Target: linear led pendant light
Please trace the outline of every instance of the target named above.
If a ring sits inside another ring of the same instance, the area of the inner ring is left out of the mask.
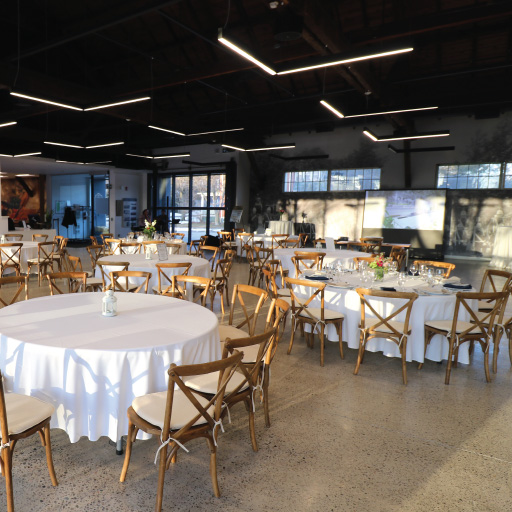
[[[296,147],[294,143],[291,144],[281,145],[269,147],[249,148],[245,149],[240,147],[235,146],[226,144],[221,144],[221,146],[226,148],[244,152],[266,151],[267,150],[276,150],[294,148]]]
[[[151,99],[150,95],[145,97],[141,97],[123,101],[112,103],[100,105],[83,109],[85,111],[89,111],[107,108],[123,105],[128,104],[144,101]]]
[[[17,123],[16,121],[11,121],[13,122],[8,122],[0,124],[0,128],[9,126],[14,125],[18,124]]]
[[[186,134],[181,132],[176,131],[159,127],[152,125],[148,125],[148,127],[153,129],[162,131],[178,135],[182,136],[186,136]]]
[[[407,109],[399,109],[387,111],[373,112],[361,114],[351,115],[345,115],[340,111],[331,105],[325,100],[321,100],[320,103],[325,107],[331,111],[336,115],[341,118],[354,118],[370,116],[384,115],[396,113],[401,113],[417,111],[430,110],[438,109],[438,106],[424,107],[415,108]]]
[[[407,140],[427,138],[431,138],[449,136],[450,132],[449,130],[445,131],[426,132],[400,136],[401,135],[393,136],[385,136],[379,137],[369,130],[365,129],[362,133],[372,140],[376,142],[392,141],[403,140]]]
[[[201,132],[195,133],[191,133],[185,134],[188,136],[194,136],[211,134],[220,133],[232,132],[236,131],[240,131],[244,130],[243,126],[242,128],[236,128],[220,130]]]
[[[13,155],[14,158],[23,157],[39,155],[42,153],[40,152],[34,152],[30,153],[20,154]]]
[[[248,60],[252,62],[269,74],[272,75],[276,75],[276,71],[252,55],[244,49],[243,49],[239,43],[235,43],[231,40],[227,39],[223,34],[223,29],[219,27],[218,32],[218,41],[238,54]]]
[[[186,157],[190,156],[190,152],[186,153],[172,154],[166,155],[150,156],[144,155],[132,154],[126,153],[127,156],[129,156],[154,160],[155,159],[174,158],[181,157]]]
[[[123,142],[115,142],[96,145],[86,146],[75,145],[57,142],[49,141],[44,141],[44,144],[51,145],[60,146],[78,149],[92,149],[106,147],[119,145],[123,145],[125,143]]]
[[[24,94],[11,91],[10,94],[14,96],[23,98],[47,104],[58,106],[69,109],[79,111],[83,111],[83,109],[75,106],[58,102],[53,101],[38,97]]]
[[[121,141],[122,142],[116,142],[100,144],[97,145],[85,146],[85,149],[92,149],[106,147],[121,145],[122,145],[125,143]]]

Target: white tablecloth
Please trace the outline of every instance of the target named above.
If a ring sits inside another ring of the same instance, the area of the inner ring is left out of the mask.
[[[294,234],[294,226],[292,221],[269,221],[269,228],[273,234]]]
[[[130,263],[129,270],[138,271],[151,272],[152,276],[149,282],[149,290],[154,286],[158,286],[158,271],[156,267],[156,263],[193,263],[187,275],[205,277],[210,277],[210,264],[206,259],[187,255],[169,255],[168,260],[160,261],[157,255],[153,255],[152,259],[146,259],[144,254],[127,254],[123,255],[113,255],[100,258],[101,261],[115,261],[113,262],[125,261]],[[130,278],[128,281],[134,284],[140,284],[141,278]],[[173,272],[174,269],[170,269],[167,273],[171,274],[176,273],[181,273],[178,268]],[[119,270],[119,267],[106,267],[107,271]],[[101,277],[101,273],[98,267],[96,270],[96,277]]]
[[[489,266],[494,268],[505,269],[512,267],[512,226],[501,226],[497,228],[492,253],[492,258]]]
[[[345,266],[352,262],[354,257],[361,257],[362,253],[357,251],[340,250],[328,251],[324,249],[308,248],[302,248],[298,249],[292,248],[290,249],[278,249],[274,250],[274,257],[280,260],[283,268],[288,270],[290,277],[295,277],[295,268],[291,260],[295,253],[295,251],[317,252],[321,252],[325,253],[323,262],[324,266],[328,265],[341,263]]]
[[[428,320],[452,320],[456,299],[455,294],[441,295],[419,296],[413,305],[410,321],[412,331],[407,343],[406,360],[424,362],[424,323]],[[343,331],[342,336],[350,348],[359,349],[359,329],[361,314],[360,298],[356,291],[327,285],[325,292],[325,307],[340,312],[344,313]],[[425,357],[430,360],[441,361],[448,358],[448,343],[446,339],[438,335],[432,338]],[[381,338],[376,338],[369,341],[366,349],[373,352],[383,352],[385,356],[396,357],[401,357],[396,344]],[[374,308],[381,314],[389,315],[397,305],[403,304],[405,300],[386,299],[376,298],[372,304],[379,304]],[[426,282],[410,277],[405,284],[406,291],[414,291],[415,288],[425,286]],[[468,343],[463,343],[459,350],[459,362],[469,364]],[[343,278],[346,282],[363,288],[371,286],[360,284],[359,275],[350,276],[345,274]],[[379,286],[397,287],[396,277],[386,276]],[[327,340],[338,342],[338,338],[334,326],[329,325],[327,329]],[[469,315],[464,311],[458,315],[460,320],[469,320]],[[403,311],[395,320],[404,321],[406,316]],[[297,293],[305,294],[310,291],[303,286]],[[458,281],[457,277],[449,281]],[[371,316],[370,311],[366,313]]]
[[[134,397],[167,389],[167,369],[171,363],[188,364],[207,362],[221,357],[217,318],[212,312],[198,305],[168,297],[126,293],[117,293],[119,316],[109,318],[101,316],[102,293],[81,293],[45,297],[17,303],[0,310],[0,364],[5,376],[8,390],[37,397],[53,404],[56,408],[50,427],[64,429],[73,443],[83,435],[93,441],[102,436],[107,436],[114,441],[127,434],[128,424],[126,412]]]

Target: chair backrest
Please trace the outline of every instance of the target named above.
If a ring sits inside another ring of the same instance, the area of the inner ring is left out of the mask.
[[[361,245],[363,252],[367,252],[371,253],[380,252],[383,241],[383,237],[361,237],[360,239]]]
[[[171,290],[172,296],[185,300],[188,300],[191,296],[191,301],[196,302],[200,301],[201,305],[205,307],[207,298],[208,298],[211,284],[211,279],[209,278],[199,276],[179,275],[172,275],[171,278],[172,283]],[[194,284],[199,285],[201,292],[194,298],[193,286]]]
[[[55,242],[42,242],[38,243],[38,261],[39,265],[47,265],[51,266],[53,262],[52,259],[52,253],[53,255],[56,247]]]
[[[218,231],[217,233],[218,235],[221,239],[222,243],[228,242],[232,241],[232,237],[233,235],[231,231]]]
[[[169,235],[173,238],[179,238],[183,240],[185,236],[185,234],[184,233],[174,232]]]
[[[454,339],[461,339],[474,336],[480,339],[485,338],[488,342],[492,335],[494,324],[502,314],[502,309],[504,307],[509,294],[508,290],[504,292],[459,292],[456,294],[457,300],[455,305],[454,316],[450,336]],[[467,329],[457,331],[457,323],[459,311],[466,311],[469,315],[469,321]],[[477,306],[474,310],[471,306],[473,302],[484,301],[492,308],[489,311],[479,312]]]
[[[264,290],[254,286],[242,284],[234,284],[230,312],[229,325],[234,325],[235,317],[235,309],[238,317],[241,313],[236,308],[240,309],[243,316],[242,321],[236,324],[236,327],[240,329],[244,326],[250,336],[254,335],[257,319],[263,305],[268,297],[268,293]]]
[[[284,247],[282,244],[288,239],[289,235],[290,234],[273,234],[272,237],[272,248]]]
[[[29,300],[28,276],[8,276],[4,277],[0,277],[0,292],[3,285],[12,284],[18,284],[18,287],[10,301],[8,303],[0,294],[0,302],[5,306],[12,304],[17,300],[24,288],[25,291],[25,300]]]
[[[198,256],[205,259],[211,263],[211,270],[213,271],[215,263],[215,260],[217,256],[219,251],[219,247],[204,245],[200,245],[198,248]]]
[[[271,346],[267,352],[265,359],[265,364],[267,365],[271,363],[274,357],[279,343],[284,333],[286,326],[286,321],[291,308],[291,304],[282,299],[274,298],[271,303],[267,316],[266,323],[265,332],[272,328],[276,329],[275,335],[272,341]]]
[[[6,241],[22,241],[23,237],[23,234],[19,234],[9,233],[4,235]]]
[[[67,283],[68,293],[76,293],[80,291],[84,292],[86,290],[87,282],[87,272],[56,272],[54,273],[48,273],[46,276],[49,282],[50,292],[51,295],[67,293],[56,284],[58,280],[65,280]]]
[[[486,269],[481,283],[480,292],[482,293],[486,291],[499,292],[505,291],[510,288],[512,279],[512,273],[502,270]]]
[[[189,244],[189,250],[188,254],[192,256],[198,256],[199,254],[199,246],[201,245],[201,241],[199,240],[191,240]]]
[[[152,272],[121,270],[119,271],[111,271],[110,276],[111,285],[114,291],[138,293],[143,289],[143,293],[148,293],[149,280],[152,276]],[[136,288],[130,288],[129,278],[144,279]],[[122,282],[124,279],[124,285]]]
[[[48,238],[48,235],[46,234],[33,234],[32,237],[32,241],[37,242],[46,242]]]
[[[287,249],[294,248],[299,248],[300,246],[300,239],[291,239],[289,238],[285,240],[280,242],[279,245],[280,248],[289,248]]]
[[[377,258],[377,256],[375,253],[374,255],[367,257],[354,257],[353,259],[356,265],[356,269],[359,264],[359,263],[364,262],[370,263],[371,262]]]
[[[117,267],[116,270],[128,270],[129,262],[117,261],[109,261],[97,260],[96,264],[100,271],[100,276],[102,280],[103,284],[103,290],[105,291],[111,289],[112,284],[111,281],[111,275],[112,267]]]
[[[304,270],[308,270],[313,269],[319,270],[322,268],[323,264],[324,253],[309,253],[306,255],[298,255],[291,258],[291,260],[294,265],[296,273],[295,276],[296,277],[300,276]]]
[[[235,351],[232,356],[220,360],[199,364],[178,366],[172,363],[168,371],[169,376],[165,411],[161,439],[164,444],[171,435],[170,430],[171,420],[173,416],[174,391],[179,388],[190,402],[193,408],[192,410],[197,409],[197,413],[184,425],[176,431],[172,431],[172,438],[176,441],[186,437],[189,430],[192,426],[204,419],[212,429],[214,442],[216,442],[218,431],[217,427],[221,417],[226,386],[236,370],[240,366],[243,353]],[[219,374],[217,392],[209,399],[207,404],[201,405],[196,398],[192,390],[186,385],[185,378],[194,376],[211,374],[215,372]],[[174,443],[168,455],[171,457],[179,448],[179,443]],[[210,409],[214,407],[212,414]]]
[[[372,317],[377,320],[369,329],[370,333],[370,337],[374,337],[371,333],[384,332],[387,337],[391,337],[399,342],[404,334],[408,335],[410,331],[409,322],[413,303],[418,297],[418,293],[408,292],[397,292],[360,288],[355,289],[360,298],[361,306],[361,320],[360,325],[361,329],[365,329],[367,316]],[[388,302],[385,308],[386,313],[379,312],[375,302],[371,300],[373,298],[397,299],[397,303],[389,312]],[[397,329],[396,322],[403,311],[405,316],[403,331]]]
[[[67,257],[68,261],[69,269],[72,272],[83,272],[83,268],[82,266],[80,257],[76,256],[69,256]]]
[[[172,281],[171,277],[176,274],[176,272],[182,275],[188,275],[189,268],[193,265],[189,262],[185,262],[181,263],[157,263],[156,267],[158,271],[158,289],[159,293],[165,295],[170,293],[172,289]],[[173,269],[175,270],[168,270]]]
[[[0,244],[0,262],[1,270],[0,274],[3,274],[4,269],[8,267],[19,267],[20,263],[20,259],[21,249],[23,245],[22,243],[7,243],[3,244]]]
[[[246,245],[252,246],[254,235],[253,233],[243,232],[241,232],[237,234],[237,235],[240,240],[241,245],[242,247]]]
[[[262,268],[266,265],[269,260],[273,259],[273,249],[269,248],[258,247],[254,247],[254,251],[256,256],[257,263],[260,268]]]
[[[316,323],[325,321],[325,313],[324,290],[327,284],[314,281],[309,281],[286,277],[285,282],[290,291],[291,306],[292,314],[295,318],[299,315],[308,321]],[[306,298],[296,294],[294,286],[311,288],[311,295]],[[320,302],[320,304],[315,303],[315,309],[320,309],[320,317],[317,317],[311,310],[310,305],[317,297]]]
[[[236,250],[232,249],[228,249],[224,251],[224,258],[227,259],[234,260],[235,257],[237,253]]]
[[[306,244],[309,237],[309,235],[305,233],[301,233],[298,235],[299,241],[299,247],[303,248],[306,247]]]
[[[217,260],[215,265],[214,272],[212,276],[212,280],[217,281],[223,281],[227,283],[232,266],[232,259],[226,258]]]
[[[166,242],[166,246],[167,248],[168,254],[173,255],[179,254],[180,251],[182,247],[182,243],[178,243]]]
[[[121,239],[111,238],[104,238],[104,243],[105,253],[111,255],[120,254],[120,250],[119,247],[121,243]]]
[[[103,242],[108,238],[114,238],[114,235],[111,233],[104,233],[100,235],[100,237]]]
[[[121,241],[119,245],[119,254],[139,254],[141,250],[141,244],[138,242],[127,242]]]
[[[397,269],[400,271],[404,265],[404,264],[406,257],[406,251],[404,248],[396,246],[392,246],[390,253],[390,258],[397,262]]]
[[[103,250],[103,246],[101,245],[94,244],[92,245],[86,247],[86,248],[90,257],[92,269],[93,273],[94,272],[96,268],[97,260],[102,256]]]
[[[440,268],[445,269],[444,277],[447,278],[450,276],[451,271],[455,269],[455,264],[446,262],[435,261],[421,260],[415,260],[414,263],[419,269],[419,265],[425,265],[431,267]]]

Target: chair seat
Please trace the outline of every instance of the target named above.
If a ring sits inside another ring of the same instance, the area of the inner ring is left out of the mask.
[[[478,310],[481,311],[489,311],[493,309],[493,303],[489,303],[489,302],[481,300],[479,300],[478,303]]]
[[[389,320],[388,324],[401,333],[403,333],[405,324],[402,322],[393,320]],[[365,318],[365,328],[370,329],[380,321],[375,318]],[[387,333],[394,334],[393,331],[384,324],[383,324],[375,329],[379,332],[383,332]],[[410,333],[410,328],[409,331]]]
[[[167,391],[163,391],[135,398],[132,403],[132,407],[137,414],[146,421],[162,429],[163,427],[167,396]],[[174,392],[170,430],[176,430],[181,428],[190,421],[190,419],[197,415],[198,411],[180,389],[175,389]],[[197,401],[204,407],[208,404],[208,400],[196,394]],[[194,425],[206,424],[206,420],[201,416]],[[210,406],[207,411],[212,417],[214,412],[214,407]]]
[[[7,393],[5,396],[6,409],[8,421],[9,434],[12,435],[21,433],[33,427],[51,416],[55,410],[54,406],[48,403],[42,401],[34,397],[13,393]]]
[[[335,320],[344,318],[344,315],[342,313],[324,308],[324,320]],[[321,308],[311,308],[307,307],[308,311],[317,319],[321,319]],[[299,316],[303,318],[310,318],[308,314],[304,311],[302,311]]]
[[[91,277],[87,277],[87,286],[103,286],[103,282],[101,278]]]
[[[227,338],[234,339],[249,337],[248,333],[242,330],[230,325],[219,325],[218,329],[219,329],[220,340],[224,342]]]
[[[452,327],[452,320],[439,320],[437,321],[429,321],[425,322],[425,326],[434,328],[435,329],[450,332]],[[458,321],[456,327],[456,332],[459,333],[463,332],[474,326],[475,324],[470,322],[464,321]],[[480,329],[475,329],[467,334],[473,334],[477,335],[481,333]]]
[[[29,264],[39,264],[39,262],[38,258],[31,258],[33,259],[28,259],[27,262]],[[49,263],[42,260],[41,260],[41,263]]]
[[[184,379],[187,386],[196,391],[207,394],[215,394],[217,390],[219,376],[219,372],[212,372],[214,373],[204,374]],[[232,392],[244,381],[245,377],[241,372],[235,372],[229,381],[226,387],[225,393],[228,394]],[[249,383],[246,382],[239,391],[247,389]]]
[[[158,286],[153,286],[152,289],[153,293],[159,295],[163,295],[163,294],[162,291],[159,290]],[[173,296],[171,290],[168,291],[168,292],[164,294],[164,295],[169,296]],[[178,294],[175,290],[174,295],[175,296],[179,295]],[[164,287],[164,289],[165,291],[166,287]]]
[[[277,292],[277,296],[280,298],[288,297],[292,296],[289,294],[291,293],[290,289],[286,288],[282,288],[284,289],[278,289]]]

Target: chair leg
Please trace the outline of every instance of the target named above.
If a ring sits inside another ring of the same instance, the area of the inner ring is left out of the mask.
[[[52,484],[54,487],[58,485],[57,477],[56,476],[53,461],[52,453],[51,449],[50,428],[50,424],[49,421],[43,429],[44,433],[44,442],[46,454],[47,464]]]
[[[269,366],[266,364],[263,373],[263,403],[264,407],[265,423],[266,427],[270,427],[269,406],[269,383],[270,375]]]
[[[487,382],[491,382],[490,374],[489,369],[489,343],[485,344],[487,345],[482,344],[482,348],[484,351],[484,367],[486,379]]]
[[[258,446],[256,438],[255,429],[255,415],[253,409],[253,401],[254,399],[252,395],[246,402],[249,408],[249,425],[251,441],[252,447],[254,452],[258,452]]]
[[[342,322],[341,322],[337,324],[337,332],[339,340],[339,347],[340,355],[341,359],[344,359],[342,339]]]
[[[210,450],[210,464],[209,469],[211,477],[214,494],[217,498],[220,497],[220,489],[218,483],[217,470],[216,451],[216,447],[213,441],[208,437],[206,437],[207,443]]]
[[[406,359],[406,349],[407,345],[405,339],[402,343],[401,347],[402,363],[402,373],[403,381],[404,385],[407,385],[407,380]]]
[[[291,352],[294,340],[295,333],[297,326],[297,322],[295,318],[293,318],[292,321],[291,332],[291,336],[289,346],[287,351],[287,355],[289,355]]]
[[[452,340],[450,338],[449,343],[449,350],[445,380],[445,384],[448,385],[449,383],[451,371],[453,354],[454,352],[454,344]]]
[[[120,482],[124,482],[125,480],[130,460],[132,449],[132,445],[134,441],[138,429],[130,421],[128,430],[127,441],[125,449],[125,458],[120,478]]]
[[[14,512],[13,484],[12,479],[12,465],[11,448],[8,447],[0,451],[3,463],[2,471],[5,478],[6,494],[7,508],[7,512]]]
[[[497,363],[499,352],[499,347],[501,339],[504,333],[504,329],[500,326],[496,325],[494,329],[493,336],[493,373],[497,373]]]
[[[320,363],[323,368],[324,364],[324,356],[325,342],[324,337],[325,331],[324,333],[325,328],[325,324],[321,324],[320,335]],[[313,329],[312,336],[314,336],[314,331]]]
[[[159,470],[157,489],[157,497],[155,509],[155,512],[161,512],[162,508],[163,495],[163,491],[165,479],[166,463],[167,458],[168,444],[165,444],[160,451]]]

